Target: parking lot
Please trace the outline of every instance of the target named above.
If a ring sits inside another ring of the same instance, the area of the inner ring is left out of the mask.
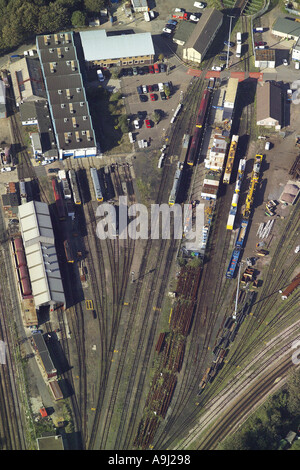
[[[130,124],[132,132],[136,140],[147,140],[148,144],[153,148],[159,148],[167,134],[171,124],[170,123],[173,114],[182,99],[184,104],[184,94],[188,85],[190,78],[187,74],[175,69],[168,73],[168,72],[121,77],[122,92],[125,99],[126,111],[131,120]],[[168,99],[162,99],[161,94],[157,87],[159,83],[163,84],[171,81],[171,93]],[[161,117],[160,120],[156,125],[153,119],[153,113],[157,110]],[[147,86],[147,93],[143,93],[139,94],[137,88],[144,85]],[[139,121],[140,128],[136,130],[133,122],[137,118]],[[145,124],[145,119],[150,120],[151,127],[147,128]],[[154,95],[155,101],[151,100],[150,95]],[[149,91],[149,86],[153,87],[154,84],[154,90]]]

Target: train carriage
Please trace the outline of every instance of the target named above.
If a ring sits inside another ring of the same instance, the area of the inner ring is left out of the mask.
[[[90,171],[92,179],[95,195],[98,202],[103,202],[103,193],[100,182],[99,176],[96,168],[91,168]]]
[[[79,205],[82,201],[81,202],[81,197],[79,187],[75,170],[71,169],[68,173],[69,178],[75,204]]]
[[[53,178],[52,180],[52,184],[54,196],[58,214],[60,220],[65,220],[66,216],[66,212],[65,208],[64,203],[61,192],[58,182],[56,178]]]
[[[196,157],[199,145],[199,141],[201,136],[201,129],[196,127],[194,131],[194,132],[191,143],[188,153],[187,160],[187,164],[193,166],[196,158]]]
[[[208,89],[206,89],[203,94],[200,105],[197,117],[196,123],[196,127],[201,128],[203,127],[205,121],[209,103],[210,99],[211,93]]]

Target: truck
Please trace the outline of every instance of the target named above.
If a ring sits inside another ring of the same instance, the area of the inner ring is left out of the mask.
[[[292,97],[293,91],[290,89],[288,89],[287,92],[287,101],[290,102],[292,101]]]
[[[150,22],[148,21],[152,21],[151,20],[149,13],[150,12],[144,12],[144,17],[145,21]]]

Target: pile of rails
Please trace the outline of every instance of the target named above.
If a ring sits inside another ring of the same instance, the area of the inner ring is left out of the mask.
[[[186,338],[189,332],[195,305],[195,301],[201,275],[201,268],[182,267],[177,283],[176,294],[176,299],[171,313],[170,322],[170,332],[166,333],[160,333],[155,349],[158,354],[158,363],[157,372],[153,377],[151,388],[147,397],[144,413],[144,417],[141,422],[133,445],[138,448],[145,449],[149,448],[153,441],[161,420],[165,418],[169,406],[177,383],[177,374],[180,372],[184,356]]]

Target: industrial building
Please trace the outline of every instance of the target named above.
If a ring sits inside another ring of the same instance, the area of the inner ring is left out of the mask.
[[[40,150],[39,154],[47,158],[52,158],[50,157],[58,158],[58,154],[57,147],[51,121],[49,109],[46,101],[36,100],[38,101],[28,101],[20,103],[19,107],[22,125],[36,125],[38,128],[37,138],[32,135],[32,139],[38,139],[40,146]],[[39,155],[34,151],[34,158]]]
[[[54,235],[48,205],[45,203],[33,201],[19,206],[18,210],[19,214],[20,227],[23,241],[33,296],[36,308],[37,310],[42,306],[50,306],[51,311],[58,305],[65,306],[65,296],[56,252]]]
[[[273,127],[277,130],[281,129],[282,111],[282,92],[280,86],[277,85],[270,82],[265,82],[262,84],[258,83],[257,88],[257,115],[256,117],[257,125],[268,127]]]
[[[186,43],[183,50],[183,59],[191,62],[201,63],[205,55],[213,41],[218,31],[222,24],[223,20],[223,14],[219,11],[213,8],[207,8],[202,14],[201,18],[197,23],[190,37]]]
[[[131,0],[132,7],[135,13],[136,12],[147,12],[148,10],[148,4],[147,0]]]
[[[39,58],[25,57],[10,64],[10,70],[11,78],[15,99],[17,106],[23,101],[32,101],[46,99],[47,97],[42,74],[40,63],[38,59]]]
[[[282,37],[283,38],[288,39],[299,40],[298,39],[300,35],[300,23],[293,18],[283,17],[279,17],[276,21],[273,26],[272,30],[272,34],[278,37]]]
[[[275,68],[275,65],[276,51],[272,49],[259,49],[255,50],[255,67],[262,68],[260,69],[269,68]]]
[[[152,64],[154,61],[154,55],[155,53],[152,38],[150,33],[127,34],[118,34],[110,35],[104,30],[96,30],[92,31],[86,31],[80,32],[81,42],[85,61],[87,68],[92,68],[98,66],[110,66],[115,65],[120,66],[142,64]]]
[[[37,357],[37,361],[40,368],[43,376],[47,381],[52,379],[56,379],[57,375],[57,371],[55,367],[51,358],[43,336],[40,332],[36,332],[38,333],[33,334],[31,338],[31,342],[34,350],[35,350]]]
[[[45,85],[49,107],[59,158],[61,159],[72,156],[78,158],[96,156],[99,149],[99,144],[97,144],[94,130],[80,70],[80,66],[74,41],[74,32],[61,33],[37,36],[36,41],[38,54],[40,59]]]

